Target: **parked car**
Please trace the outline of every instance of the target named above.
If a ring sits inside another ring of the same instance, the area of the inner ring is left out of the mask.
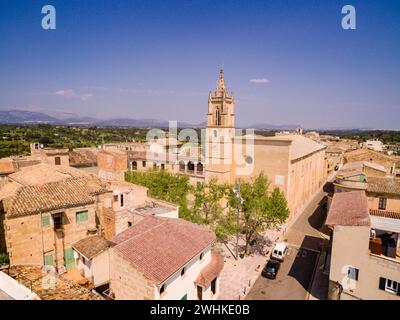
[[[282,262],[284,261],[284,258],[288,250],[288,249],[287,245],[283,242],[279,243],[277,243],[272,251],[271,256],[271,258]]]
[[[280,262],[274,259],[272,259],[268,261],[262,272],[262,276],[267,278],[274,279],[275,279],[280,268]]]

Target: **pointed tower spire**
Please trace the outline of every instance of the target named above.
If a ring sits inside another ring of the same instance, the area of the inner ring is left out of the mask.
[[[221,94],[226,93],[226,86],[224,78],[224,72],[222,68],[220,69],[219,78],[217,82],[217,87],[216,91],[217,95],[223,95]]]

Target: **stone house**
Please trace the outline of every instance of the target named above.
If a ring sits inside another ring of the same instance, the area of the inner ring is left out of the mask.
[[[329,286],[328,298],[342,300],[365,299],[400,300],[400,213],[394,213],[383,215],[372,214],[368,207],[368,202],[364,191],[349,191],[335,194],[328,213],[326,224],[331,228],[332,232],[330,239],[330,248],[328,257],[330,257]]]

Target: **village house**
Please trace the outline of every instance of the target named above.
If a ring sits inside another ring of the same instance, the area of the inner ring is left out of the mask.
[[[400,212],[400,179],[387,175],[385,167],[377,164],[364,161],[358,161],[360,162],[347,163],[338,173],[333,184],[334,186],[334,193],[361,190],[365,191],[368,201],[368,206],[370,210],[386,212]],[[331,201],[333,195],[331,194],[328,196]]]
[[[96,177],[83,174],[79,170],[68,167],[42,164],[25,168],[8,176],[9,183],[0,189],[1,219],[1,243],[2,251],[8,253],[11,265],[53,265],[60,271],[73,268],[75,264],[71,244],[85,237],[89,234],[97,232],[96,216],[101,214],[103,197],[107,195],[112,196],[106,184]]]
[[[102,150],[97,153],[97,160],[98,174],[101,179],[109,180],[113,180],[124,181],[124,175],[128,168],[128,160],[126,152],[115,149],[109,149],[105,150]]]
[[[35,160],[39,160],[40,162],[49,164],[69,166],[69,148],[47,148],[39,143],[31,143],[30,148],[31,152],[30,159]]]
[[[215,234],[205,226],[201,226],[181,219],[162,218],[151,216],[147,216],[127,230],[110,239],[113,244],[110,256],[110,295],[115,299],[186,300],[198,300],[217,299],[219,291],[219,274],[223,267],[223,258],[212,251],[212,245],[215,240]]]
[[[367,198],[364,191],[349,191],[335,194],[328,213],[326,224],[331,228],[330,247],[329,298],[342,300],[357,299],[367,299],[400,300],[400,212],[377,212],[369,209]]]
[[[366,161],[378,164],[385,167],[387,174],[395,175],[396,171],[396,163],[400,160],[393,156],[389,156],[381,152],[375,151],[371,149],[367,149],[363,148],[364,149],[360,149],[349,151],[344,154],[344,163],[356,162],[361,161]]]
[[[80,271],[81,276],[89,280],[92,285],[96,288],[109,283],[110,277],[110,253],[109,248],[111,243],[103,237],[99,235],[91,235],[72,244],[72,247],[74,251],[74,257],[76,261],[76,268]]]

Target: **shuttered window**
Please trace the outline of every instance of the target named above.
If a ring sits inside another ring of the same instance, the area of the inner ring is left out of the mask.
[[[44,264],[47,266],[52,266],[54,265],[54,261],[53,254],[46,254],[44,257]]]
[[[77,223],[87,221],[88,219],[88,212],[87,210],[85,211],[76,212],[76,221]]]
[[[400,284],[399,282],[388,279],[381,277],[380,276],[379,285],[379,289],[380,289],[393,294],[398,294],[396,295],[400,296]]]

